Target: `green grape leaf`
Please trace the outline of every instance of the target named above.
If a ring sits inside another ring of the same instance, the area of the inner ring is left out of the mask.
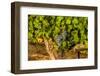
[[[78,18],[74,17],[74,19],[72,21],[73,24],[78,24]]]

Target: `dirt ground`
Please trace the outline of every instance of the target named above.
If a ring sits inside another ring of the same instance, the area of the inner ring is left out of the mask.
[[[34,60],[50,60],[50,58],[47,52],[46,53],[45,45],[41,44],[30,44],[29,42],[28,47],[28,59],[29,61]],[[81,58],[87,58],[88,54],[88,50],[85,50],[81,51],[80,49],[80,53],[78,53],[75,51],[72,50],[74,49],[71,49],[64,52],[63,60],[64,59],[78,59],[78,54],[80,57]],[[76,47],[76,46],[75,45],[75,47]],[[58,53],[59,55],[59,52]],[[60,59],[60,58],[59,57],[59,59]]]

